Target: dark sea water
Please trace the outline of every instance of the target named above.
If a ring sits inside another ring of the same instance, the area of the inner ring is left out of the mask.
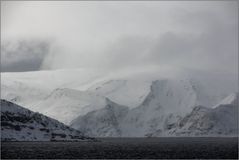
[[[111,159],[115,158],[120,159],[128,159],[126,158],[135,159],[161,159],[159,158],[168,159],[177,159],[181,158],[192,159],[205,159],[203,158],[212,159],[238,159],[238,138],[106,138],[102,139],[102,137],[99,142],[1,142],[1,158],[16,159],[16,158],[29,159],[40,159],[44,158],[51,159],[69,159],[73,158],[75,159],[82,158],[87,159],[85,158],[98,159],[96,158],[105,159]]]

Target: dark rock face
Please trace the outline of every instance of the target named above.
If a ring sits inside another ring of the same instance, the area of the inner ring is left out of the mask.
[[[88,140],[92,139],[85,136],[79,131],[69,127],[58,121],[50,118],[39,113],[36,113],[15,104],[11,102],[5,100],[1,100],[1,140],[4,141],[59,141],[57,140],[66,141],[73,141]]]
[[[233,104],[227,104],[225,105],[219,105],[218,107],[214,108],[207,108],[202,106],[198,106],[194,108],[192,112],[186,116],[180,121],[178,123],[169,133],[175,134],[179,136],[181,135],[190,136],[225,136],[229,136],[238,135],[238,126],[237,122],[238,116],[238,106]]]

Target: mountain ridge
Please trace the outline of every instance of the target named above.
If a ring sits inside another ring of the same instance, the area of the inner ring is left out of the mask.
[[[94,140],[86,136],[81,132],[70,127],[65,125],[57,120],[50,118],[39,113],[33,112],[27,109],[8,101],[1,99],[1,141],[89,141]]]
[[[190,75],[185,72],[175,72],[175,70],[157,70],[159,69],[149,70],[146,68],[139,71],[131,71],[116,73],[110,75],[98,73],[95,75],[83,69],[77,70],[67,70],[40,72],[18,73],[19,74],[9,73],[1,74],[3,78],[3,88],[1,92],[4,98],[35,111],[45,114],[66,124],[73,122],[77,117],[81,117],[87,115],[93,119],[95,117],[101,119],[96,113],[102,109],[109,114],[109,119],[116,117],[118,125],[114,129],[121,128],[119,132],[114,132],[126,136],[144,136],[156,133],[157,135],[164,136],[165,130],[170,130],[176,126],[176,122],[181,120],[188,114],[190,114],[195,106],[203,106],[211,108],[221,103],[221,100],[234,91],[230,82],[225,85],[220,85],[225,83],[222,79],[231,79],[227,77],[218,77],[210,78],[211,73],[203,77],[201,73],[192,71]],[[120,108],[128,107],[127,111],[119,121],[115,115],[116,111],[106,107],[110,102],[114,102],[110,106],[125,106]],[[230,101],[233,97],[226,100],[224,101]],[[88,114],[92,112],[95,114]]]

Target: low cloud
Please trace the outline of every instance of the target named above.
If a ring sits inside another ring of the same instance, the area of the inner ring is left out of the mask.
[[[161,67],[166,66],[178,68],[182,67],[186,68],[216,72],[230,73],[234,76],[237,75],[238,51],[238,9],[237,2],[205,2],[200,2],[27,2],[14,4],[14,2],[6,2],[3,6],[1,17],[3,20],[2,24],[3,42],[29,37],[46,38],[52,37],[55,39],[54,44],[43,42],[37,44],[32,42],[25,43],[25,48],[18,47],[12,48],[7,44],[3,43],[1,71],[23,71],[47,69],[80,68],[103,68],[111,71],[136,67],[141,68],[152,65]],[[7,10],[10,6],[15,9]]]
[[[1,72],[12,72],[31,71],[35,71],[40,70],[41,67],[46,55],[49,53],[49,43],[45,41],[29,40],[22,40],[18,41],[4,42],[1,46]]]

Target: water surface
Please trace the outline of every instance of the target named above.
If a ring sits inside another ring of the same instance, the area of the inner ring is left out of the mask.
[[[34,159],[41,158],[56,159],[65,158],[63,159],[74,158],[110,158],[108,159],[117,158],[131,158],[152,159],[167,158],[174,159],[183,158],[192,159],[196,158],[225,159],[238,159],[238,138],[217,138],[212,138],[100,138],[98,142],[2,142],[1,154],[2,158],[15,159],[15,158]]]

